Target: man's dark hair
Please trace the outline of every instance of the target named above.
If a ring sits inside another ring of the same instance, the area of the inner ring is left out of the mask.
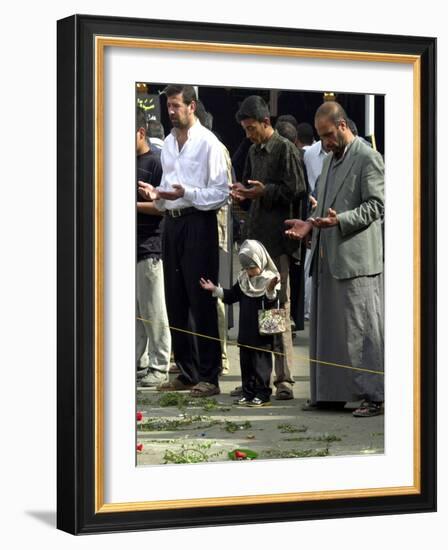
[[[268,106],[262,97],[253,95],[244,99],[236,115],[236,119],[238,123],[246,119],[250,118],[260,122],[264,121],[266,118],[270,118],[270,115]]]
[[[202,125],[206,128],[211,131],[212,130],[213,122],[213,115],[207,111],[206,110],[204,105],[200,99],[198,99],[197,102],[197,107],[195,112],[196,116],[201,124]]]
[[[358,136],[358,131],[357,127],[355,123],[352,119],[347,119],[347,125],[352,133],[356,136]]]
[[[190,105],[192,101],[197,102],[197,97],[196,92],[194,87],[190,85],[184,85],[170,84],[162,91],[167,97],[171,97],[182,93],[183,101],[186,105]]]
[[[285,120],[281,120],[276,122],[275,128],[279,134],[290,141],[295,144],[297,137],[297,130],[293,124]]]
[[[146,132],[147,131],[147,127],[146,116],[144,112],[141,108],[137,108],[136,111],[136,130],[137,132],[139,128],[144,128]]]
[[[314,133],[311,124],[305,122],[303,123],[298,124],[297,129],[297,136],[301,143],[305,145],[312,145],[312,144],[314,140]]]
[[[162,140],[165,138],[165,135],[163,126],[159,121],[155,120],[150,120],[147,124],[147,129],[148,137],[151,138],[158,138]]]
[[[297,119],[291,114],[283,114],[285,115],[280,115],[277,119],[276,124],[278,124],[280,122],[287,122],[291,124],[296,128],[297,128],[298,124]]]
[[[315,120],[323,117],[327,117],[337,126],[340,121],[343,120],[348,124],[348,117],[345,111],[342,106],[338,103],[334,101],[329,101],[323,103],[316,112],[315,116]]]

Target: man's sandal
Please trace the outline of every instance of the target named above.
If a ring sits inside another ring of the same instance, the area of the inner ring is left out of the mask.
[[[355,410],[352,413],[354,417],[370,417],[377,416],[382,414],[382,404],[368,401],[365,401]]]
[[[194,387],[194,384],[188,384],[183,382],[178,378],[176,378],[171,381],[165,382],[156,387],[157,391],[166,392],[170,392],[190,390]]]
[[[190,397],[209,397],[215,395],[220,394],[220,390],[218,386],[214,384],[207,382],[200,382],[191,388]]]
[[[279,383],[276,390],[275,397],[276,400],[290,400],[294,398],[293,391],[291,387],[288,384],[284,383]]]

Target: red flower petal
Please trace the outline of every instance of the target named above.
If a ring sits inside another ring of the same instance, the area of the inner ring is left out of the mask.
[[[138,422],[143,420],[143,413],[141,411],[137,411],[136,416],[137,423]]]
[[[140,444],[137,444],[136,448],[137,452],[142,452],[144,447],[142,443],[138,443]]]

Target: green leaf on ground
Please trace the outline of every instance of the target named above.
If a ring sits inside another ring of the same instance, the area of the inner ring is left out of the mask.
[[[187,444],[183,444],[180,448],[173,450],[167,449],[163,458],[165,465],[170,463],[175,464],[196,463],[207,462],[212,458],[222,455],[224,451],[213,452],[209,452],[212,446],[216,442],[210,442],[198,443],[192,442]]]
[[[158,418],[152,417],[145,419],[147,420],[140,425],[140,431],[144,431],[148,432],[155,431],[170,431],[181,430],[185,428],[192,427],[195,429],[204,429],[221,423],[221,420],[215,420],[208,416],[199,416],[183,415],[177,418]]]
[[[262,453],[265,458],[294,458],[317,457],[321,457],[328,456],[330,453],[328,448],[320,450],[312,449],[307,449],[303,450],[299,449],[294,449],[286,450],[274,449],[265,451]]]
[[[225,425],[224,429],[228,432],[230,433],[234,433],[240,430],[246,430],[251,428],[252,424],[248,421],[244,422],[243,424],[239,424],[231,421],[225,421]]]
[[[293,424],[288,424],[284,423],[286,424],[280,424],[276,427],[282,432],[280,433],[294,433],[298,432],[303,433],[307,431],[308,427],[304,425],[299,426],[291,425]]]

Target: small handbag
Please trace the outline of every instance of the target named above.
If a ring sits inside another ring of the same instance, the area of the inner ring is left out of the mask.
[[[279,307],[277,308],[265,309],[264,304],[264,298],[263,300],[263,309],[258,310],[258,317],[259,333],[262,335],[272,335],[284,333],[286,329],[286,310]],[[279,306],[279,300],[277,305]]]

